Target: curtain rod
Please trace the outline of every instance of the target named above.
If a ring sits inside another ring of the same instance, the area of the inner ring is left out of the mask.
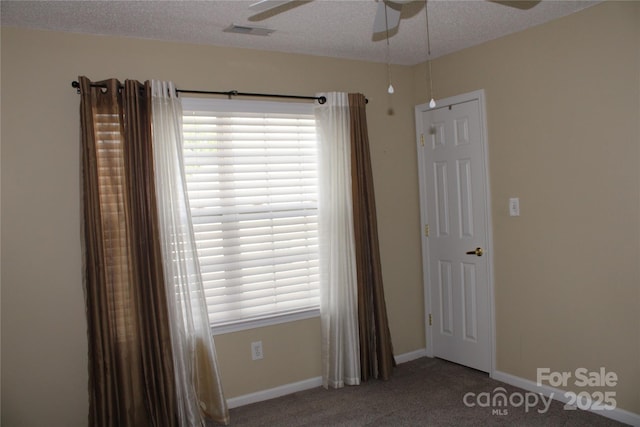
[[[209,95],[225,95],[230,99],[234,96],[266,97],[275,98],[300,99],[309,100],[317,100],[321,104],[326,103],[326,97],[322,96],[318,97],[293,95],[273,94],[251,93],[240,92],[236,90],[226,91],[213,91],[191,90],[176,89],[176,93],[202,94]],[[78,94],[80,93],[80,85],[78,81],[72,81],[71,86],[76,89]],[[91,83],[91,87],[105,87],[107,86],[95,83]]]

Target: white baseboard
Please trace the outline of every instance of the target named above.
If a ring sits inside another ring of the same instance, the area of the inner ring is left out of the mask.
[[[322,386],[322,376],[287,384],[273,388],[252,393],[228,399],[227,400],[227,404],[229,408],[233,408],[259,402],[279,397],[297,392]]]
[[[281,386],[227,399],[227,404],[229,408],[234,408],[271,399],[298,392],[322,386],[322,377],[315,377],[293,383],[286,384]],[[423,357],[427,354],[425,349],[422,349],[399,355],[394,357],[397,364],[403,363]]]
[[[538,393],[564,403],[568,403],[570,398],[565,395],[566,391],[546,385],[538,385],[536,382],[499,371],[494,371],[491,377],[494,379],[528,391]],[[640,426],[640,415],[618,408],[610,410],[594,410],[590,412],[636,427]]]
[[[421,349],[395,356],[394,357],[396,364],[400,364],[404,363],[420,358],[427,356],[427,354],[426,349]]]

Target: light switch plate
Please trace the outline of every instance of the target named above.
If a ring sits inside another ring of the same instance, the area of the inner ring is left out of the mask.
[[[520,216],[520,213],[519,198],[510,198],[509,201],[509,215],[512,216]]]

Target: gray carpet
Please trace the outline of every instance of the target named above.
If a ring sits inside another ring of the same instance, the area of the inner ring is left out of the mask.
[[[617,426],[624,425],[590,412],[563,409],[564,404],[553,400],[546,412],[541,414],[545,406],[542,402],[526,411],[523,405],[519,407],[509,406],[500,408],[500,414],[492,413],[493,407],[468,407],[462,401],[467,392],[475,393],[467,402],[478,402],[475,398],[480,393],[487,392],[494,397],[496,387],[505,387],[507,396],[518,393],[526,397],[526,391],[490,379],[487,374],[438,359],[422,358],[397,366],[390,381],[370,381],[360,386],[343,388],[338,390],[312,389],[271,400],[231,409],[231,426],[487,426]]]

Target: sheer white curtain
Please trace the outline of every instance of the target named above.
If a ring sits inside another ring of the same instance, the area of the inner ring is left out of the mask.
[[[182,157],[182,107],[172,82],[152,81],[152,123],[157,202],[158,206],[164,270],[167,283],[167,297],[171,321],[172,346],[181,426],[204,426],[207,418],[228,425],[229,417],[220,382],[214,345],[210,330],[187,195]]]
[[[355,254],[355,242],[353,222],[349,113],[348,94],[332,92],[315,95],[327,97],[327,102],[315,108],[318,135],[319,163],[319,217],[320,249],[320,280],[322,341],[323,386],[336,388],[360,383],[359,343],[357,309],[357,278]]]

